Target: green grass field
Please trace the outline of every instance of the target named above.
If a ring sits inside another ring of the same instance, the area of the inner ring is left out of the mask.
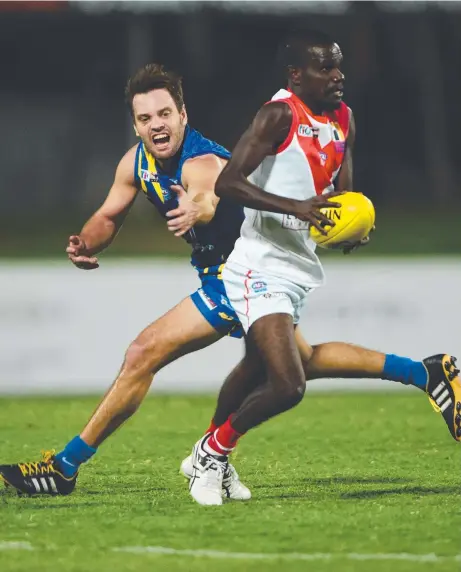
[[[461,510],[461,448],[452,440],[441,417],[433,412],[426,398],[416,390],[401,393],[335,394],[311,394],[294,410],[271,421],[243,438],[233,459],[243,481],[252,489],[253,499],[247,503],[229,502],[221,507],[201,507],[190,499],[184,479],[178,473],[179,464],[208,422],[215,399],[203,397],[150,397],[135,417],[102,447],[94,459],[82,470],[75,494],[64,498],[19,498],[4,490],[0,494],[0,565],[2,571],[63,570],[70,572],[159,570],[196,572],[217,566],[220,571],[276,571],[355,572],[453,571],[460,568]],[[1,462],[34,459],[41,448],[60,447],[78,432],[98,400],[93,398],[4,398],[0,400]],[[212,550],[235,554],[216,556],[119,552],[114,549],[125,547],[161,547],[179,550]],[[14,550],[7,542],[30,543]]]

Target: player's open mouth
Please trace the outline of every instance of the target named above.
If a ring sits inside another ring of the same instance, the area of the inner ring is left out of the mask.
[[[167,147],[169,143],[171,137],[167,134],[160,134],[152,137],[152,140],[154,144],[157,149],[162,149]]]
[[[343,95],[343,91],[341,90],[337,90],[330,92],[330,94],[337,98],[341,98]]]
[[[327,93],[328,96],[332,96],[336,98],[341,98],[343,95],[343,87],[342,85],[338,85],[334,87],[332,88],[334,89],[329,89]]]

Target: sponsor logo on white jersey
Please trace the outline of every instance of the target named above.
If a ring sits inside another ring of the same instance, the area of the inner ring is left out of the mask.
[[[309,230],[309,222],[300,220],[293,215],[283,215],[282,223],[282,227],[291,230],[298,231]]]
[[[303,137],[313,137],[314,135],[314,131],[312,127],[308,125],[304,124],[300,124],[298,127],[298,135],[299,135]]]

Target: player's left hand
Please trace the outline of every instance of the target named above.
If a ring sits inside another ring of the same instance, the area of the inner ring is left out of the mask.
[[[365,237],[360,241],[353,244],[348,245],[343,248],[343,254],[349,254],[357,249],[357,248],[368,245],[370,241],[370,234],[375,231],[376,226],[373,226],[371,230],[369,235]]]
[[[175,236],[180,237],[191,229],[197,221],[200,215],[200,207],[188,197],[188,195],[184,188],[180,185],[173,185],[169,188],[177,194],[178,202],[178,208],[167,212],[166,216],[172,219],[167,222],[168,231],[174,232]]]

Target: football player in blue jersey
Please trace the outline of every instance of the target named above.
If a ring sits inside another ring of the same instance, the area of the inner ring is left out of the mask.
[[[184,238],[192,247],[191,261],[200,276],[201,287],[143,330],[128,348],[119,374],[81,433],[70,441],[59,454],[47,453],[42,461],[0,466],[0,474],[5,482],[25,494],[69,494],[75,487],[79,466],[95,454],[99,445],[136,411],[149,389],[154,376],[161,368],[182,356],[210,345],[226,335],[241,337],[241,326],[227,298],[221,277],[222,268],[238,237],[243,219],[243,208],[235,203],[218,199],[214,193],[214,184],[230,156],[228,151],[189,126],[183,98],[181,78],[157,64],[150,64],[138,70],[128,82],[125,91],[126,99],[140,143],[129,149],[119,162],[112,186],[105,201],[84,226],[79,234],[70,236],[66,251],[69,259],[78,268],[90,271],[99,267],[97,254],[109,246],[114,239],[138,194],[144,194],[166,220],[167,227],[175,236]],[[239,481],[234,469],[230,464],[224,479],[234,498],[249,498],[250,493]]]

